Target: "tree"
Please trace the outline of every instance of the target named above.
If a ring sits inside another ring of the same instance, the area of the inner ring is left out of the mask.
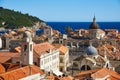
[[[72,31],[72,28],[69,26],[67,26],[65,30],[68,34]]]
[[[28,13],[24,14],[20,13],[22,12],[7,9],[5,9],[1,7],[0,6],[0,27],[4,27],[5,26],[5,28],[13,29],[18,27],[19,28],[23,26],[33,27],[31,26],[35,25],[33,24],[39,21],[40,22],[45,22],[43,21],[38,18],[34,16],[29,15]],[[1,24],[2,22],[6,22],[6,23],[4,26]]]

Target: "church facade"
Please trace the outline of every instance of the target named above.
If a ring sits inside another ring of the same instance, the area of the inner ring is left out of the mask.
[[[104,57],[100,56],[98,53],[97,49],[93,46],[91,44],[85,49],[85,53],[84,53],[76,58],[76,59],[73,60],[73,65],[72,63],[73,70],[76,69],[80,71],[81,73],[81,71],[90,70],[104,68],[102,67],[108,68],[112,68],[111,64],[110,63],[109,59],[107,59],[106,55],[106,51],[104,51]]]

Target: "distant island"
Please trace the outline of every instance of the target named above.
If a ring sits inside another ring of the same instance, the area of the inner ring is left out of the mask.
[[[2,7],[0,7],[0,27],[9,28],[11,29],[20,28],[24,26],[31,27],[34,25],[35,25],[35,23],[40,22],[44,22],[45,21],[41,20],[38,18],[34,16],[29,15],[28,13],[24,14],[18,11],[10,10],[11,9],[6,9]]]

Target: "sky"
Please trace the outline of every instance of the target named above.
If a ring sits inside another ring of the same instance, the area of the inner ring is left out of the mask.
[[[89,21],[87,22],[92,21],[92,20],[95,14],[97,21],[120,21],[120,0],[0,0],[0,6],[5,8],[10,9],[17,11],[19,11],[23,13],[27,13],[31,15],[35,16],[47,22],[48,21],[71,21],[75,22],[76,21],[80,22]]]

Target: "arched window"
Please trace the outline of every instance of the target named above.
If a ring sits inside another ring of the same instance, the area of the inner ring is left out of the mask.
[[[81,68],[81,70],[91,70],[90,66],[86,65],[83,65]]]
[[[27,45],[24,45],[24,51],[28,50],[27,49]]]
[[[107,62],[106,68],[110,67],[109,66]]]

